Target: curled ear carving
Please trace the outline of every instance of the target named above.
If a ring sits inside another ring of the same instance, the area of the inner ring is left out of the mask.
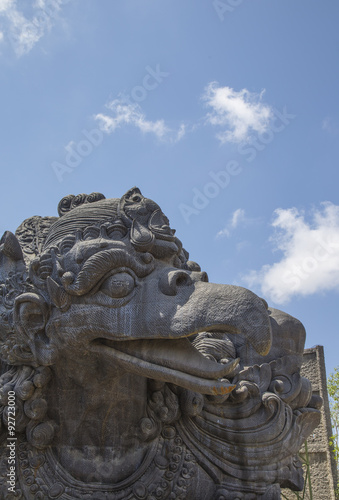
[[[37,333],[43,330],[47,322],[48,311],[47,306],[43,298],[34,293],[24,293],[17,297],[15,301],[14,314],[14,322],[20,334],[25,336],[32,340]]]
[[[45,333],[45,329],[48,319],[48,308],[44,299],[36,293],[24,293],[16,298],[14,308],[14,321],[18,336],[22,342],[28,346],[32,353],[34,364],[46,366],[52,364],[52,352],[50,346],[49,340]]]

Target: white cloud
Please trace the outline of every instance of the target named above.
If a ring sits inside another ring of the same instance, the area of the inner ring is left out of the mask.
[[[143,133],[153,133],[158,139],[171,142],[177,142],[185,135],[185,126],[182,124],[176,132],[166,126],[163,119],[155,121],[147,120],[139,104],[135,103],[127,103],[120,99],[115,99],[106,106],[112,114],[112,117],[106,114],[98,113],[94,118],[99,121],[101,130],[109,134],[113,133],[122,126],[127,125],[131,125],[137,128]]]
[[[254,270],[242,278],[249,287],[259,286],[263,295],[278,304],[285,304],[294,296],[304,296],[324,291],[335,290],[339,291],[339,206],[324,201],[321,208],[313,211],[313,220],[309,223],[305,221],[305,216],[295,208],[287,209],[277,209],[272,225],[276,231],[271,239],[276,249],[282,252],[282,258],[277,263],[264,265],[259,271]]]
[[[0,13],[5,12],[11,8],[11,7],[15,2],[15,0],[0,0]]]
[[[244,88],[238,92],[229,87],[219,87],[217,82],[211,82],[206,88],[202,98],[212,110],[206,117],[207,123],[224,129],[217,134],[217,138],[223,143],[230,142],[236,143],[247,142],[253,133],[262,133],[268,130],[273,116],[273,112],[271,107],[261,102],[264,91],[259,94],[253,93]]]
[[[217,233],[216,237],[219,238],[226,236],[226,237],[230,237],[231,233],[229,229],[226,227],[224,228]]]
[[[12,0],[0,0],[0,18],[2,30],[11,43],[15,52],[18,57],[22,56],[30,52],[36,44],[51,28],[57,17],[62,5],[69,2],[69,0],[37,0],[34,2]],[[31,12],[30,19],[26,18],[19,6]]]
[[[231,231],[237,227],[240,223],[241,222],[245,220],[245,210],[240,208],[234,211],[231,218],[228,221],[226,227],[218,232],[216,236],[218,238],[223,237],[225,236],[230,237],[231,233]]]
[[[258,217],[248,217],[245,213],[244,209],[239,208],[234,211],[232,215],[227,222],[226,226],[221,230],[217,233],[216,237],[218,238],[226,236],[226,237],[230,237],[233,230],[240,226],[244,226],[246,227],[256,225],[262,223],[262,218]],[[249,245],[249,242],[244,242],[244,245],[238,243],[238,248],[241,249]]]
[[[180,141],[184,136],[186,132],[186,126],[183,124],[181,124],[177,133],[176,140],[176,141]]]
[[[235,210],[232,216],[231,222],[231,226],[232,228],[236,228],[241,221],[244,220],[245,216],[245,211],[246,210],[238,208],[240,209]]]

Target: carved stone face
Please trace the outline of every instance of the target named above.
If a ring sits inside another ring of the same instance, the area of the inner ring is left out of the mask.
[[[128,498],[151,498],[166,485],[162,498],[185,498],[189,500],[206,500],[241,497],[249,492],[259,499],[263,493],[279,495],[279,484],[299,489],[302,485],[301,473],[294,455],[318,423],[320,414],[314,408],[320,403],[312,395],[310,383],[299,375],[306,332],[300,322],[284,313],[268,307],[265,301],[243,287],[209,283],[207,276],[189,257],[159,206],[134,187],[120,199],[106,199],[100,194],[67,196],[58,204],[59,217],[34,217],[23,222],[15,236],[6,232],[0,243],[0,356],[11,367],[0,378],[0,415],[7,426],[5,395],[14,388],[18,399],[17,430],[34,464],[43,463],[41,471],[33,470],[30,484],[21,484],[27,499],[31,498],[31,483],[43,496],[48,490],[51,498],[81,498],[90,482],[98,498]],[[180,497],[177,486],[184,477],[186,495]],[[44,481],[54,486],[49,490],[39,489]],[[174,449],[189,458],[181,461]],[[60,471],[64,465],[72,477]],[[48,449],[41,459],[40,451]]]
[[[33,262],[31,275],[37,282],[49,266],[46,284],[53,306],[46,327],[50,350],[61,356],[69,356],[88,353],[85,363],[97,362],[98,355],[113,371],[124,369],[140,375],[174,383],[199,392],[212,394],[230,391],[233,385],[219,381],[234,372],[239,360],[232,359],[227,363],[217,365],[202,355],[186,338],[204,332],[239,334],[260,354],[266,354],[271,346],[270,320],[264,302],[248,290],[238,287],[209,284],[206,273],[200,271],[198,265],[188,262],[179,240],[174,236],[167,219],[156,204],[134,190],[126,195],[117,205],[116,200],[103,200],[78,207],[58,220],[50,229],[42,256]]]

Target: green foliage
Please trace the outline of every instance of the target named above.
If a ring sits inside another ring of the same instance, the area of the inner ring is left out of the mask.
[[[310,464],[309,458],[307,441],[304,442],[305,450],[303,454],[299,453],[299,458],[303,464],[304,472],[306,472],[305,477],[303,491],[299,492],[291,491],[291,494],[295,495],[296,499],[301,500],[313,500]],[[289,499],[281,492],[281,497],[287,500]]]
[[[330,444],[333,450],[333,451],[339,473],[339,366],[334,371],[329,377],[327,383],[327,388],[330,399],[330,409],[332,425],[332,429],[334,433],[330,440]],[[339,483],[336,489],[336,497],[339,498]]]

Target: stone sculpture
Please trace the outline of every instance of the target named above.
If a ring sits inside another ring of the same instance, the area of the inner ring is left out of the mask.
[[[1,449],[0,474],[0,495],[2,499],[119,500],[187,499],[191,500],[280,499],[280,486],[299,490],[303,484],[302,469],[296,453],[319,422],[319,398],[313,396],[309,381],[299,375],[306,333],[301,323],[283,312],[269,308],[264,300],[244,288],[208,283],[207,275],[188,256],[158,205],[133,188],[120,199],[107,199],[99,193],[66,197],[58,204],[59,217],[32,217],[24,221],[14,235],[7,231],[0,241],[0,349],[2,364],[0,383]]]

